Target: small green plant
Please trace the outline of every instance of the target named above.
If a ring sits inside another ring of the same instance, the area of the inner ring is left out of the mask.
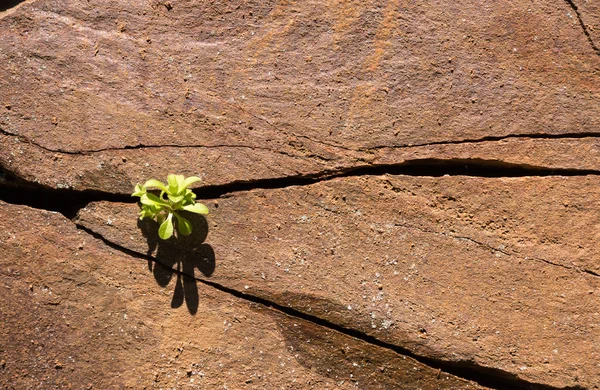
[[[134,193],[131,195],[135,197],[140,197],[140,220],[146,217],[155,218],[159,225],[158,234],[160,238],[166,240],[173,236],[174,230],[173,218],[175,216],[178,234],[186,235],[192,234],[192,224],[186,219],[179,214],[180,210],[188,211],[199,214],[208,214],[210,210],[204,205],[195,201],[196,195],[188,187],[192,184],[201,180],[200,178],[194,176],[186,178],[182,175],[177,175],[169,174],[167,177],[167,185],[155,179],[150,179],[144,185],[136,184]],[[147,192],[147,188],[156,188],[161,190],[160,195]]]

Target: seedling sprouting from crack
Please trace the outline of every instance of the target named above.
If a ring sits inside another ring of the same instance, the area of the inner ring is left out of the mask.
[[[155,179],[150,179],[144,185],[136,184],[134,193],[131,195],[135,197],[140,197],[140,219],[148,217],[156,220],[159,225],[158,234],[160,238],[166,240],[173,236],[174,230],[173,217],[175,217],[178,234],[189,235],[192,231],[192,224],[178,213],[182,210],[205,215],[210,212],[205,205],[195,201],[196,196],[193,191],[187,188],[192,184],[202,179],[193,176],[186,178],[182,175],[177,175],[169,174],[167,177],[167,185]],[[147,188],[157,188],[161,190],[160,196],[147,192]]]

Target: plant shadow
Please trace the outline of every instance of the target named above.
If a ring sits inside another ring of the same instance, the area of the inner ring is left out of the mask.
[[[177,238],[173,237],[167,240],[160,239],[158,235],[158,222],[147,218],[138,221],[138,225],[148,244],[147,254],[155,258],[158,264],[148,260],[148,266],[158,284],[163,287],[167,286],[175,274],[177,279],[171,304],[171,308],[178,308],[185,302],[189,312],[193,315],[197,312],[199,302],[197,281],[194,276],[196,267],[205,277],[211,276],[215,268],[215,254],[213,248],[208,244],[204,243],[208,234],[208,223],[205,216],[181,211],[181,215],[190,221],[193,227],[192,233],[187,236],[180,235]]]

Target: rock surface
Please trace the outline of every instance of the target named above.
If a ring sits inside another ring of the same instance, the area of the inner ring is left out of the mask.
[[[147,388],[223,387],[236,388],[470,388],[482,384],[494,388],[600,388],[600,357],[600,190],[600,10],[595,2],[581,0],[490,2],[344,1],[171,1],[27,0],[0,13],[0,251],[0,310],[0,387]],[[162,243],[152,222],[137,220],[137,205],[127,201],[134,185],[152,177],[163,180],[168,173],[201,176],[203,183],[196,191],[212,210],[207,219],[196,218],[194,235]],[[48,210],[58,210],[70,217],[91,199],[72,221]],[[42,208],[10,205],[1,200]]]
[[[170,172],[202,175],[209,184],[316,173],[370,163],[377,164],[382,147],[387,163],[401,163],[415,152],[409,145],[438,145],[415,151],[430,155],[459,153],[466,158],[486,158],[487,151],[480,150],[478,141],[508,137],[533,135],[564,136],[598,135],[600,112],[598,97],[600,83],[598,51],[592,43],[598,9],[583,1],[577,13],[569,1],[497,2],[484,5],[464,0],[452,4],[434,1],[420,4],[376,1],[235,2],[225,1],[198,2],[124,1],[117,6],[97,1],[37,1],[28,1],[0,17],[4,40],[0,46],[0,62],[7,77],[0,79],[1,164],[22,177],[54,187],[126,192],[130,186],[151,176],[163,177]],[[535,146],[541,153],[527,158],[534,165],[556,165],[570,159],[597,160],[597,143],[570,139],[594,150],[594,157],[570,148],[570,157],[564,157],[560,141]],[[498,152],[488,158],[527,157],[528,147],[519,146],[513,156]],[[466,143],[457,153],[455,143]],[[584,30],[580,18],[591,27]]]
[[[545,170],[558,174],[562,170],[596,173],[600,172],[600,140],[596,137],[557,139],[511,138],[499,141],[488,141],[408,147],[404,148],[385,147],[366,153],[353,154],[349,153],[332,162],[311,158],[276,155],[270,151],[254,150],[254,154],[245,154],[234,148],[192,148],[162,147],[153,149],[117,150],[86,154],[64,154],[51,152],[39,148],[18,138],[0,134],[0,160],[4,163],[5,170],[25,181],[59,189],[90,190],[130,195],[135,185],[153,177],[164,181],[167,174],[174,172],[187,175],[197,175],[203,179],[203,186],[225,185],[237,182],[247,183],[263,179],[276,179],[290,177],[325,177],[342,173],[360,167],[364,168],[388,166],[392,169],[408,164],[429,160],[450,161],[463,161],[467,164],[482,162],[506,164],[528,168]],[[466,168],[460,173],[471,174]],[[256,159],[262,162],[256,165]]]
[[[240,193],[208,204],[212,210],[208,224],[199,220],[197,235],[159,243],[156,224],[136,222],[137,205],[104,202],[91,204],[81,211],[76,222],[119,245],[142,254],[150,254],[169,268],[182,262],[185,272],[277,303],[371,335],[419,354],[447,361],[468,362],[498,370],[530,382],[556,386],[599,386],[600,275],[598,233],[590,234],[587,226],[600,226],[599,181],[598,177],[485,179],[461,177],[419,178],[386,175],[378,177],[336,179],[308,186]]]
[[[588,38],[590,44],[597,54],[600,54],[600,8],[598,4],[599,3],[579,0],[568,0],[573,9],[574,12],[571,12],[567,15],[571,18],[577,18],[581,26]]]
[[[0,213],[5,217],[0,220],[0,251],[0,282],[2,290],[0,332],[0,388],[220,388],[361,388],[384,389],[401,387],[430,389],[447,388],[482,388],[390,351],[260,305],[249,303],[186,277],[174,276],[165,289],[157,285],[145,261],[116,251],[80,230],[59,214],[0,203]],[[175,309],[185,297],[187,305],[197,304],[198,316],[191,316],[185,308]],[[156,263],[153,275],[168,274],[167,270]]]

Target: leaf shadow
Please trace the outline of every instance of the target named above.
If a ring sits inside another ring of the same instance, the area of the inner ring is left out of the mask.
[[[158,235],[158,223],[148,218],[138,221],[138,225],[148,244],[147,255],[155,258],[159,264],[154,264],[149,259],[148,268],[153,274],[156,281],[161,287],[167,287],[175,274],[177,279],[171,304],[171,308],[178,308],[185,303],[190,314],[196,314],[199,302],[197,281],[194,276],[196,268],[206,277],[211,276],[215,269],[215,254],[213,248],[204,242],[208,234],[208,222],[204,216],[183,211],[181,215],[190,221],[193,227],[191,235],[186,236],[172,237],[167,240],[160,239]]]

